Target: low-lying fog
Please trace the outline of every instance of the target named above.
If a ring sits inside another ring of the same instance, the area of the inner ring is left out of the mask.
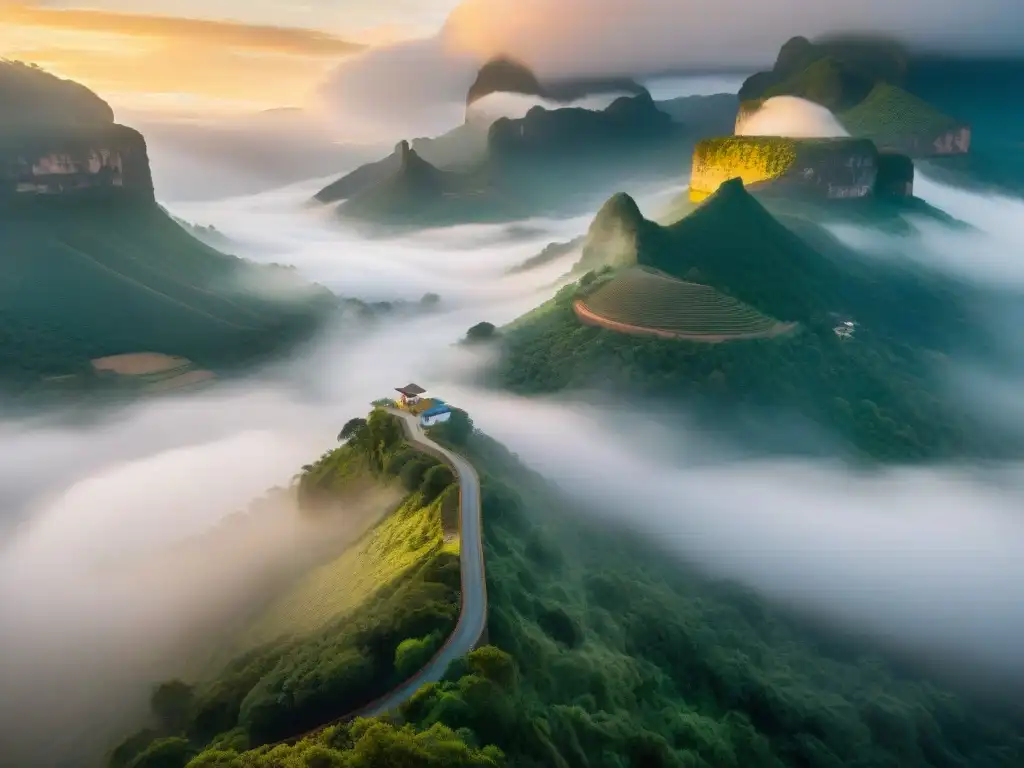
[[[334,328],[293,364],[266,371],[244,384],[144,402],[85,426],[51,419],[0,423],[0,478],[4,491],[0,530],[1,740],[12,760],[67,754],[55,731],[102,748],[135,725],[126,714],[142,707],[151,683],[182,670],[183,655],[204,631],[225,632],[267,584],[323,554],[308,546],[324,529],[297,532],[287,495],[267,503],[281,514],[242,538],[246,545],[223,550],[209,531],[273,486],[287,486],[293,474],[333,444],[340,425],[396,386],[414,380],[470,411],[477,423],[589,505],[596,516],[624,520],[689,561],[926,655],[946,655],[956,664],[1024,681],[1024,493],[1013,466],[986,468],[938,467],[859,474],[832,462],[803,460],[751,461],[683,432],[681,450],[656,452],[668,436],[656,413],[586,409],[579,402],[529,401],[469,389],[462,375],[479,365],[473,355],[451,346],[475,321],[507,322],[549,296],[574,257],[511,278],[504,273],[548,244],[583,233],[589,218],[459,227],[384,240],[365,240],[341,229],[327,211],[304,206],[321,179],[254,197],[172,206],[173,213],[200,224],[214,224],[252,259],[289,263],[341,294],[367,299],[417,299],[428,291],[442,295],[442,310],[416,320],[384,323],[374,331]],[[920,239],[920,258],[982,278],[998,263],[1010,274],[1019,267],[992,251],[993,243],[1018,244],[1024,202],[981,198],[921,180],[918,188],[928,199],[980,227],[983,232],[959,235],[971,257],[951,265],[926,232]],[[386,503],[380,499],[340,512],[331,525],[338,546]],[[185,558],[177,544],[203,534],[216,556]],[[987,399],[987,388],[967,389],[965,403]],[[660,201],[640,195],[646,211]]]

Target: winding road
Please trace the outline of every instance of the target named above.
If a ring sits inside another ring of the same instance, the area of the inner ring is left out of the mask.
[[[354,713],[353,716],[366,717],[381,715],[394,709],[413,695],[422,685],[440,680],[451,662],[474,649],[485,632],[487,617],[487,595],[484,566],[479,478],[473,466],[463,457],[441,446],[426,436],[420,427],[417,417],[405,411],[388,407],[388,412],[401,419],[409,440],[425,448],[427,452],[443,457],[456,473],[460,490],[460,548],[461,604],[459,619],[453,632],[439,651],[418,674],[397,688]]]

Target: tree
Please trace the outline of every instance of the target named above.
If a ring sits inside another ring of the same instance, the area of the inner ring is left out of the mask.
[[[469,328],[466,334],[466,339],[467,343],[477,343],[487,341],[493,338],[497,329],[491,322],[481,322]]]
[[[354,418],[346,422],[338,436],[338,441],[343,442],[348,441],[362,433],[367,427],[367,420],[364,418]]]
[[[488,645],[472,651],[467,657],[467,663],[470,670],[475,674],[485,678],[503,687],[513,687],[517,677],[517,671],[515,662],[511,655],[494,646]]]
[[[150,702],[151,709],[166,734],[179,734],[183,732],[191,717],[194,701],[194,692],[192,687],[179,680],[173,680],[159,684],[153,692]]]
[[[187,739],[177,737],[156,740],[129,762],[127,768],[184,768],[195,754],[195,752]]]
[[[399,679],[404,680],[412,677],[430,660],[441,644],[441,636],[439,632],[434,632],[422,638],[410,638],[402,641],[396,649],[394,661],[394,668]]]
[[[425,473],[420,488],[423,494],[424,499],[424,503],[429,503],[435,500],[455,479],[454,475],[449,467],[443,463],[432,467]]]
[[[421,305],[425,307],[435,307],[441,302],[441,298],[438,294],[431,292],[427,292],[420,300]]]
[[[466,444],[474,429],[473,421],[465,411],[452,407],[449,420],[431,428],[431,434],[441,441],[457,446],[462,446]]]
[[[436,460],[421,454],[412,459],[403,465],[400,474],[400,478],[405,488],[411,492],[420,488],[429,469],[436,465]]]

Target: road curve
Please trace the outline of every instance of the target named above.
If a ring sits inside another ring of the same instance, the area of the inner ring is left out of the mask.
[[[486,629],[487,611],[487,594],[484,568],[479,477],[471,464],[463,457],[441,446],[426,436],[420,427],[416,415],[394,408],[387,408],[388,412],[402,419],[408,439],[443,457],[453,469],[459,482],[460,494],[460,546],[461,610],[455,629],[441,649],[419,673],[389,693],[353,713],[353,717],[369,717],[383,714],[396,708],[411,697],[422,685],[440,680],[451,662],[474,649]]]

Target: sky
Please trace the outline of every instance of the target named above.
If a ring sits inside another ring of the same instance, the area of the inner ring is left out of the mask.
[[[880,32],[902,38],[915,47],[949,52],[1024,55],[1024,15],[1020,0],[973,0],[967,15],[955,0],[861,0],[855,3],[813,0],[515,0],[0,0],[0,55],[31,61],[92,88],[118,108],[203,112],[244,112],[259,108],[324,105],[348,120],[384,108],[411,118],[412,110],[464,103],[465,89],[483,60],[498,53],[522,59],[544,77],[630,73],[639,76],[662,71],[735,68],[754,70],[770,63],[787,38],[800,34],[810,37],[832,32]]]
[[[0,56],[34,62],[57,74],[80,81],[100,93],[114,105],[145,110],[236,112],[299,105],[336,64],[367,46],[436,33],[454,4],[451,0],[169,0],[0,0]]]

